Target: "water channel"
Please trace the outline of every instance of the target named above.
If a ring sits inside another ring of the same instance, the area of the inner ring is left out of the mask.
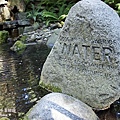
[[[10,50],[8,45],[4,45],[0,46],[0,118],[3,117],[7,117],[11,120],[19,120],[19,118],[23,118],[22,117],[36,102],[38,100],[43,96],[49,92],[38,86],[41,72],[42,67],[46,59],[46,58],[50,51],[50,47],[49,49],[46,45],[38,44],[40,45],[28,46],[27,48],[23,54],[19,54],[15,53]]]

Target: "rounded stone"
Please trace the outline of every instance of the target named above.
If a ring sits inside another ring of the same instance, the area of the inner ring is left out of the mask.
[[[94,112],[89,106],[82,102],[70,96],[60,93],[51,93],[45,96],[39,101],[38,102],[28,113],[27,115],[29,120],[99,120],[95,113]]]

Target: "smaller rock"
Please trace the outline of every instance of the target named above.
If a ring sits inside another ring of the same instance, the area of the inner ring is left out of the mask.
[[[120,120],[120,113],[116,113],[116,116],[117,120]]]
[[[40,40],[42,37],[41,36],[37,34],[36,36],[36,40]]]
[[[36,34],[32,34],[29,40],[30,42],[31,40],[31,42],[36,40]]]
[[[1,0],[0,3],[0,5],[4,5],[8,3],[7,1],[3,0]]]
[[[35,42],[31,42],[33,43],[28,43],[24,45],[29,46],[30,46],[38,44]]]
[[[63,25],[62,24],[58,22],[59,23],[53,24],[50,25],[50,29],[62,28]]]
[[[17,27],[18,26],[18,22],[15,20],[13,21],[7,21],[3,23],[3,29],[12,29]]]
[[[25,12],[20,12],[16,13],[16,19],[19,20],[24,20],[28,18],[25,16],[27,16]]]
[[[40,44],[44,41],[41,40],[37,40],[37,43]]]
[[[25,27],[18,27],[18,33],[19,35],[23,34],[24,28]]]
[[[28,32],[32,32],[33,30],[37,30],[39,27],[39,23],[35,22],[37,23],[35,23],[31,26],[26,26],[24,30],[24,33]]]
[[[2,117],[1,119],[0,117],[0,120],[10,120],[10,119],[6,117]]]
[[[24,19],[22,20],[18,20],[18,25],[21,26],[30,26],[31,24],[29,19]]]
[[[2,22],[8,19],[10,19],[10,12],[7,6],[7,4],[8,2],[4,0],[0,0],[0,22]]]
[[[16,52],[21,53],[25,50],[26,46],[24,43],[18,40],[18,42],[17,40],[11,48],[10,47],[11,50]]]
[[[12,11],[17,9],[19,12],[24,12],[26,7],[24,0],[5,0],[8,1],[9,6],[11,7]],[[14,13],[16,12],[15,10]]]
[[[26,26],[24,29],[24,33],[31,32],[35,29],[34,28],[33,26]]]
[[[11,19],[10,16],[10,11],[7,5],[4,5],[3,10],[4,19],[6,20],[10,20]]]
[[[76,99],[70,96],[60,93],[51,93],[45,96],[39,101],[38,102],[28,113],[27,115],[29,120],[99,120],[99,119],[90,107],[84,103],[79,100]]]
[[[35,22],[33,25],[34,30],[37,30],[40,26],[38,22]]]
[[[11,46],[14,44],[14,40],[12,38],[8,38],[7,41],[8,45]]]

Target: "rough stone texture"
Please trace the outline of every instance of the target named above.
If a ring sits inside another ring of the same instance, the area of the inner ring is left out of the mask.
[[[27,18],[27,13],[25,12],[19,12],[15,14],[15,19],[18,20],[26,20]]]
[[[41,75],[41,83],[47,85],[55,86],[61,88],[62,92],[73,96],[77,98],[91,106],[95,109],[105,109],[109,107],[112,103],[120,97],[120,39],[120,19],[116,12],[111,8],[103,2],[99,0],[83,0],[74,5],[69,12],[68,16],[62,29],[60,34],[45,63]]]
[[[8,5],[3,5],[5,6],[1,8],[3,13],[2,14],[1,16],[4,18],[2,19],[3,21],[9,19],[10,19],[10,12],[7,6]],[[1,20],[0,22],[2,22]]]
[[[24,20],[18,20],[18,25],[23,26],[30,26],[31,24],[29,19],[24,19],[26,20],[22,19]]]
[[[25,5],[24,0],[8,0],[8,4],[10,8],[10,9],[14,9],[15,5],[19,11],[20,12],[24,12],[25,10]]]
[[[0,22],[2,22],[8,19],[10,19],[10,12],[7,6],[7,4],[8,2],[4,0],[1,0],[0,3]]]
[[[58,93],[51,93],[45,96],[39,101],[38,102],[30,111],[28,114],[28,119],[30,120],[34,120],[32,119],[37,120],[99,120],[97,116],[95,114],[91,108],[84,103],[70,96],[64,94]]]
[[[18,23],[16,20],[14,21],[5,21],[3,24],[3,29],[13,29],[17,27]]]

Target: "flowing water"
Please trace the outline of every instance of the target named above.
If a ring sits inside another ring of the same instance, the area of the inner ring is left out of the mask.
[[[45,90],[38,85],[39,83],[40,76],[42,67],[45,61],[48,54],[49,54],[50,50],[46,45],[41,45],[43,44],[40,45],[28,46],[24,53],[22,54],[17,54],[11,51],[10,50],[8,45],[4,45],[0,46],[0,118],[5,116],[11,119],[12,120],[17,120],[23,116],[36,102],[38,100],[43,96],[49,92]]]

